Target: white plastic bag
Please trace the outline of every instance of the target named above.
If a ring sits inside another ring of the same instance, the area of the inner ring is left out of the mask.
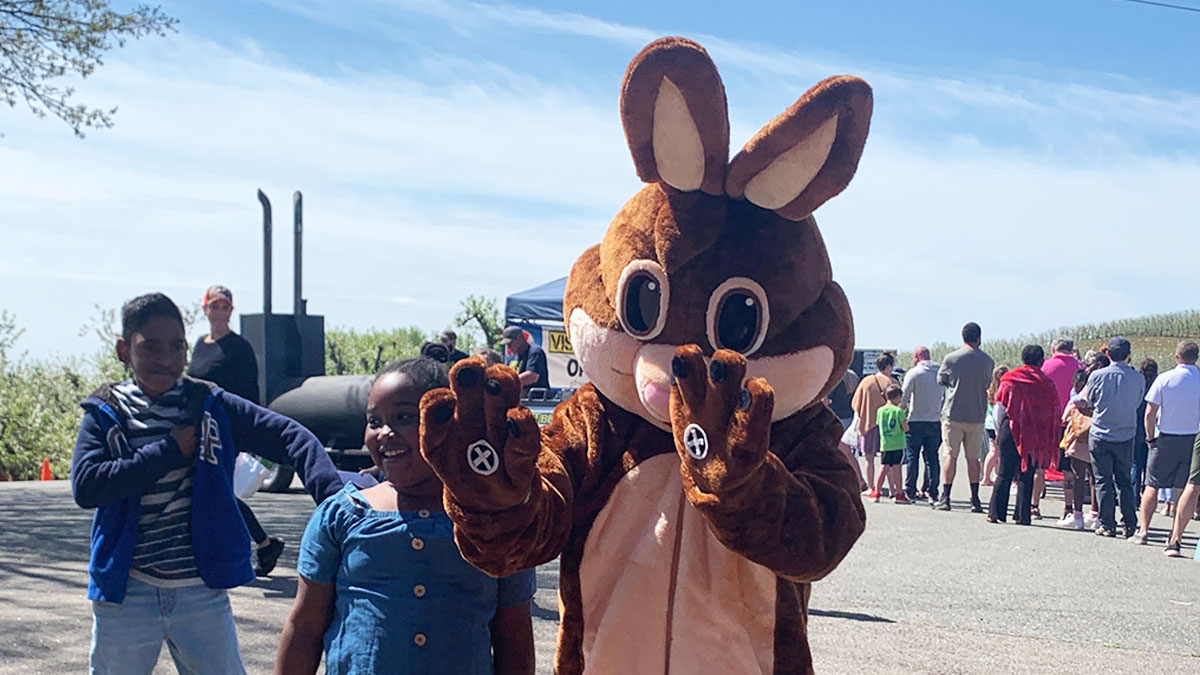
[[[255,457],[247,453],[241,452],[237,457],[233,478],[233,487],[235,495],[239,498],[246,499],[259,490],[266,478],[268,468]]]

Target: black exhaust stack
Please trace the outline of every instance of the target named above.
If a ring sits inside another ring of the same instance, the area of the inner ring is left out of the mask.
[[[302,295],[302,194],[298,191],[293,195],[294,209],[294,296],[292,315],[272,313],[272,214],[270,200],[260,189],[257,195],[263,211],[263,314],[242,314],[241,319],[241,332],[254,348],[259,367],[259,378],[263,399],[260,403],[268,403],[284,392],[299,386],[307,377],[324,374],[324,316],[309,316],[306,312],[306,303]]]
[[[257,197],[262,207],[263,213],[263,292],[264,296],[263,303],[263,313],[269,316],[272,312],[272,214],[270,200],[260,188],[257,192]]]

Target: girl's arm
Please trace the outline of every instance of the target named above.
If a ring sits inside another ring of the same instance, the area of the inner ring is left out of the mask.
[[[531,621],[531,601],[498,609],[490,625],[495,675],[533,675],[535,668],[535,652]]]
[[[275,675],[315,674],[321,661],[324,635],[331,622],[334,608],[335,590],[333,584],[321,584],[299,576],[296,600],[289,616],[284,625],[278,648],[275,669]],[[493,622],[493,636],[495,630]]]

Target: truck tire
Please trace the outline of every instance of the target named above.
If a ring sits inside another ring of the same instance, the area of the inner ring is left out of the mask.
[[[294,476],[294,469],[289,466],[277,464],[268,470],[267,476],[259,491],[275,493],[288,492]]]

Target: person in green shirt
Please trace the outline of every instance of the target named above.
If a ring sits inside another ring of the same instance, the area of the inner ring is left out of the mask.
[[[876,420],[880,435],[880,450],[882,470],[878,474],[874,488],[869,497],[872,502],[880,502],[883,481],[890,476],[892,486],[901,484],[901,465],[907,441],[906,434],[908,430],[907,413],[899,404],[902,398],[902,388],[894,383],[885,390],[886,404],[877,409]],[[910,499],[901,491],[896,491],[893,495],[894,502],[900,504],[912,503]]]

